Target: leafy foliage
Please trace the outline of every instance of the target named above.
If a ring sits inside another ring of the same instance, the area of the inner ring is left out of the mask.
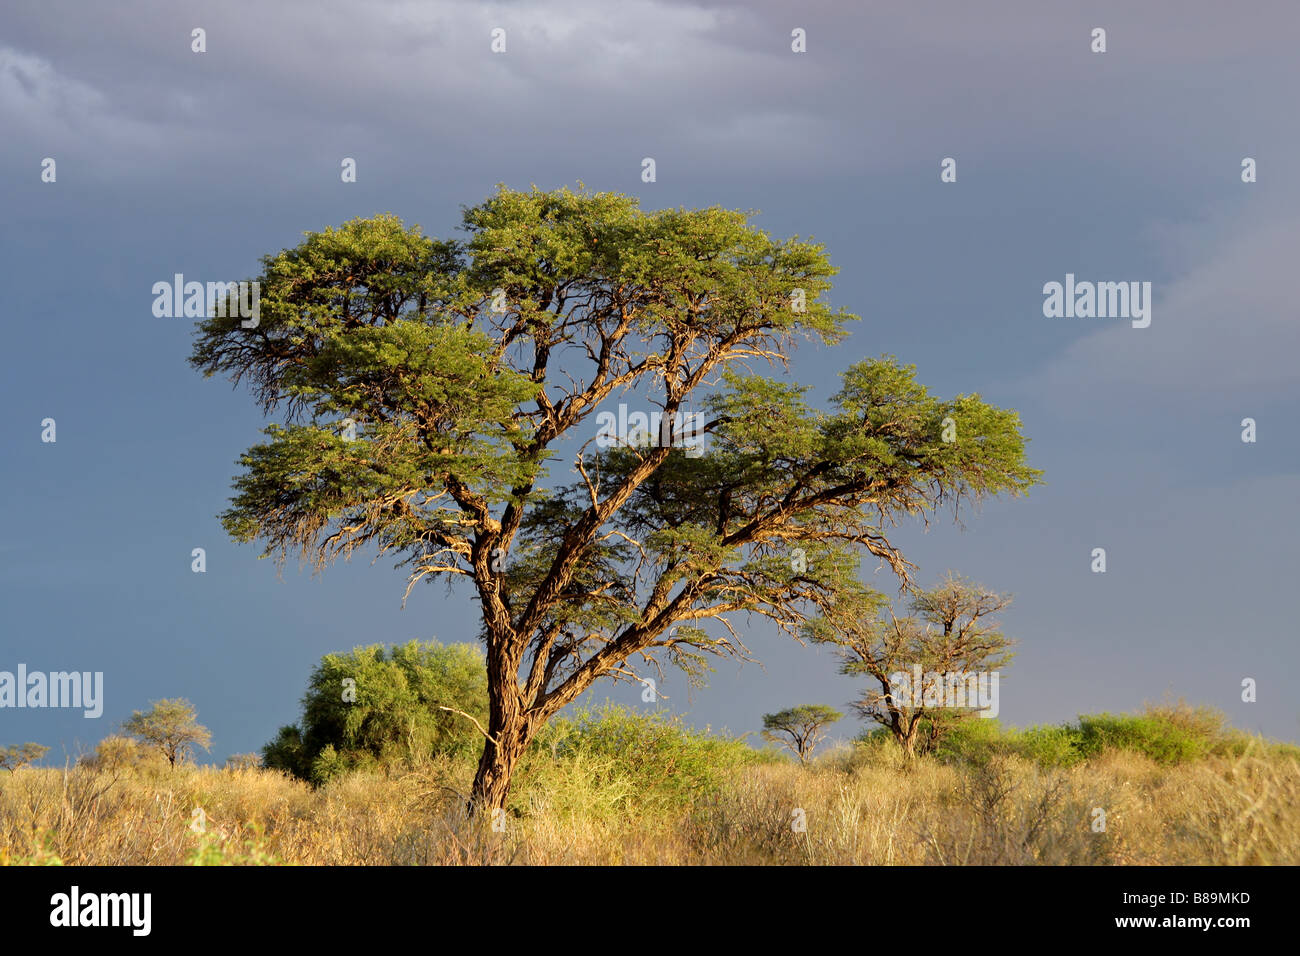
[[[1182,722],[1165,713],[1149,711],[1139,715],[1114,715],[1106,713],[1079,717],[1077,749],[1086,757],[1096,756],[1107,749],[1126,750],[1140,753],[1160,763],[1174,764],[1197,760],[1209,754],[1217,741],[1219,728],[1203,723],[1199,725]]]
[[[525,768],[525,777],[533,782],[554,774],[567,763],[588,768],[591,786],[620,793],[622,809],[653,806],[687,807],[696,795],[715,791],[735,768],[758,763],[766,759],[742,740],[690,728],[678,717],[662,712],[645,712],[610,704],[597,708],[581,707],[553,721],[537,739]]]
[[[439,753],[462,752],[476,747],[482,739],[472,720],[453,711],[462,711],[482,723],[486,718],[486,676],[482,652],[471,645],[413,641],[387,649],[382,645],[358,647],[346,654],[326,654],[310,676],[308,689],[302,700],[302,724],[282,727],[275,739],[262,748],[265,765],[318,784],[349,770],[367,766],[412,765]]]
[[[275,866],[284,865],[284,861],[265,848],[265,835],[261,826],[254,824],[247,827],[240,826],[236,835],[224,836],[210,832],[200,833],[185,860],[185,865],[196,866]]]
[[[1140,754],[1163,765],[1192,762],[1214,754],[1239,756],[1251,740],[1226,728],[1223,712],[1207,707],[1193,707],[1181,702],[1174,704],[1148,705],[1141,713],[1081,715],[1075,722],[1030,727],[1022,730],[1005,729],[995,720],[972,721],[953,728],[934,750],[937,758],[968,763],[982,763],[996,755],[1017,755],[1044,767],[1066,767],[1097,758],[1109,750]],[[1282,753],[1277,744],[1271,751]]]

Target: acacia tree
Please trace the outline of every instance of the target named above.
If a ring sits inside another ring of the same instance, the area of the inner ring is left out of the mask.
[[[28,742],[24,744],[5,747],[0,747],[0,768],[12,772],[22,768],[42,758],[48,752],[49,747],[32,742]]]
[[[853,705],[860,716],[885,728],[908,755],[930,752],[955,724],[978,716],[981,708],[969,705],[975,696],[970,680],[949,679],[949,675],[989,674],[1011,661],[1013,643],[991,618],[1011,604],[1010,596],[993,593],[951,573],[933,589],[914,591],[910,603],[911,614],[899,618],[883,595],[866,588],[843,592],[838,602],[806,626],[805,633],[811,640],[837,645],[844,674],[869,676],[874,682]],[[953,706],[953,696],[959,696],[964,706]]]
[[[638,680],[637,666],[676,664],[698,681],[711,655],[746,655],[729,614],[761,614],[795,637],[807,616],[855,579],[860,549],[879,557],[906,581],[912,567],[885,536],[890,521],[984,494],[1025,491],[1038,477],[1024,462],[1018,416],[968,395],[941,402],[889,357],[852,365],[827,412],[805,405],[805,388],[759,376],[747,363],[784,363],[797,338],[839,343],[852,316],[822,301],[835,271],[818,244],[770,238],[740,213],[717,208],[645,212],[623,194],[500,189],[464,214],[465,240],[433,240],[389,215],[352,221],[263,260],[259,319],[241,322],[232,309],[199,323],[192,364],[249,384],[264,410],[284,415],[246,455],[223,525],[239,541],[260,540],[282,562],[290,551],[320,568],[362,546],[397,555],[410,570],[407,590],[424,577],[467,581],[479,605],[488,677],[488,722],[470,803],[480,810],[504,805],[513,768],[541,727],[599,678]],[[688,456],[670,440],[653,445],[598,441],[591,417],[618,395],[658,409],[673,423],[695,398],[705,414],[706,454]],[[562,453],[573,457],[573,481],[549,481],[546,466]],[[944,419],[960,423],[959,441],[943,441]]]
[[[124,732],[158,748],[167,759],[173,769],[178,761],[183,762],[195,746],[208,750],[211,742],[211,735],[208,729],[197,722],[196,710],[188,700],[179,698],[155,701],[148,712],[134,711],[131,717],[123,723],[122,728]]]
[[[825,727],[841,719],[843,714],[826,705],[803,705],[763,716],[763,737],[770,741],[783,743],[796,754],[801,764],[805,763],[825,735]]]

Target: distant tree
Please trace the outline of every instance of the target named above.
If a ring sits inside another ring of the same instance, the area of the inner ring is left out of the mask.
[[[285,726],[262,751],[266,766],[318,783],[339,772],[371,764],[413,763],[432,755],[483,746],[480,728],[487,721],[487,678],[483,652],[473,645],[414,641],[387,649],[382,645],[359,647],[346,654],[326,654],[310,676],[308,689],[302,700],[303,716],[300,724]]]
[[[208,729],[197,723],[195,707],[186,699],[163,699],[153,703],[152,709],[147,712],[136,711],[122,726],[124,732],[158,748],[174,769],[178,761],[183,762],[196,746],[208,751],[211,741],[211,735]]]
[[[12,772],[40,759],[49,751],[48,747],[33,742],[29,742],[21,745],[0,747],[0,768]]]
[[[260,754],[254,753],[244,753],[230,756],[225,763],[225,769],[234,770],[249,770],[261,768],[263,764],[263,758]]]
[[[987,673],[1007,664],[1014,655],[1009,649],[1014,642],[1004,636],[990,617],[1011,605],[1010,596],[993,593],[950,573],[935,589],[914,591],[910,604],[911,615],[897,617],[885,597],[869,589],[846,593],[805,630],[808,638],[838,646],[844,674],[869,676],[879,687],[869,687],[853,706],[862,717],[884,727],[909,755],[931,752],[947,731],[957,723],[979,715],[979,708],[950,706],[945,694],[949,689],[930,674]],[[900,687],[894,680],[898,674],[910,675],[906,687]],[[919,687],[913,677],[918,666],[923,678]]]
[[[804,705],[763,716],[764,728],[762,736],[769,741],[781,743],[790,748],[798,757],[801,763],[806,763],[817,745],[825,737],[825,727],[841,719],[843,714],[826,705]]]

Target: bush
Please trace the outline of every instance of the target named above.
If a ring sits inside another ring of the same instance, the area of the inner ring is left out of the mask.
[[[908,762],[906,754],[887,729],[878,727],[864,731],[851,741],[851,749],[836,766],[842,771],[851,773],[862,768],[870,768],[874,770],[901,770]]]
[[[939,743],[936,756],[944,761],[983,766],[996,757],[1016,756],[1044,768],[1065,767],[1079,762],[1084,758],[1080,748],[1081,735],[1078,728],[1069,724],[1057,726],[1036,726],[1021,730],[1003,728],[997,719],[975,719],[958,724]]]
[[[158,773],[169,768],[166,759],[158,749],[143,745],[133,737],[118,735],[110,735],[99,742],[93,754],[80,757],[78,764],[92,770],[98,770],[112,773],[135,772]]]
[[[302,701],[303,718],[300,724],[286,726],[262,749],[265,765],[319,785],[335,776],[356,769],[419,764],[439,754],[475,752],[483,741],[472,720],[440,708],[449,707],[472,715],[486,724],[487,694],[483,651],[471,645],[413,641],[387,650],[382,644],[356,648],[348,654],[327,654],[313,672]]]
[[[1093,757],[1108,749],[1126,750],[1142,754],[1159,763],[1175,764],[1203,758],[1225,742],[1223,714],[1211,708],[1201,707],[1193,708],[1181,702],[1175,705],[1148,706],[1140,715],[1113,715],[1106,713],[1079,717],[1080,751],[1085,757]]]
[[[312,759],[305,752],[300,728],[295,724],[280,727],[276,737],[262,748],[262,758],[264,767],[283,771],[294,777],[305,780],[310,779]]]
[[[82,757],[79,763],[91,768],[109,771],[118,770],[134,766],[139,760],[142,754],[142,749],[138,741],[131,737],[110,735],[99,742],[93,755]]]
[[[1082,749],[1082,734],[1078,727],[1066,724],[1058,726],[1037,726],[1012,734],[1012,752],[1045,768],[1073,766],[1084,759]]]
[[[617,804],[687,808],[694,795],[717,790],[734,768],[779,759],[772,755],[765,757],[741,740],[687,728],[680,718],[660,712],[642,712],[609,703],[599,709],[583,708],[553,721],[540,733],[523,773],[525,786],[545,786],[558,772],[580,765],[591,787],[618,794]]]
[[[1005,754],[1011,751],[1010,742],[996,718],[975,718],[956,723],[940,738],[934,752],[935,756],[942,760],[982,764],[995,754]]]
[[[869,727],[858,734],[853,740],[853,745],[869,748],[882,746],[889,744],[899,749],[890,731],[883,727]]]
[[[1016,755],[1044,768],[1067,767],[1095,757],[1107,750],[1130,751],[1167,765],[1200,759],[1210,755],[1237,756],[1253,747],[1250,736],[1225,729],[1225,715],[1210,707],[1193,707],[1181,701],[1175,704],[1148,705],[1140,715],[1110,714],[1081,715],[1077,722],[1054,726],[1036,726],[1021,730],[1004,730],[995,719],[976,719],[958,723],[940,740],[934,755],[945,762],[983,765],[995,756]],[[878,729],[859,738],[859,746],[884,747],[889,732]],[[1263,744],[1276,749],[1278,744]]]

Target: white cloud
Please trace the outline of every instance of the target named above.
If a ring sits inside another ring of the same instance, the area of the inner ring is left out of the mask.
[[[11,137],[24,140],[40,147],[44,154],[54,155],[73,146],[104,148],[111,152],[127,147],[148,150],[163,139],[160,127],[134,119],[124,114],[105,93],[88,84],[62,74],[48,59],[7,47],[0,47],[0,119]]]
[[[59,75],[50,62],[38,56],[28,54],[6,47],[0,49],[0,107],[11,122],[23,122],[32,126],[75,128],[81,127],[105,110],[105,97],[92,87]]]

